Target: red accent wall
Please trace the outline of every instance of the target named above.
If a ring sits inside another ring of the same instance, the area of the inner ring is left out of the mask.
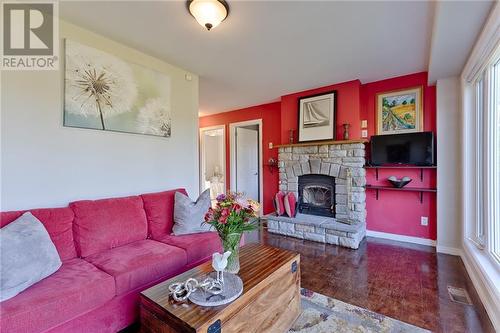
[[[336,112],[336,139],[341,140],[343,135],[343,131],[342,124],[347,123],[351,124],[350,133],[350,137],[353,139],[361,137],[360,118],[360,100],[361,82],[356,80],[346,82],[323,87],[286,95],[281,97],[281,143],[289,143],[290,131],[292,128],[294,131],[294,142],[298,142],[298,98],[335,90],[337,91]]]
[[[436,91],[435,86],[427,86],[427,72],[421,72],[407,75],[364,84],[361,89],[361,119],[368,119],[368,134],[371,136],[376,134],[376,94],[386,92],[420,86],[424,87],[423,91],[424,125],[424,130],[436,132]]]
[[[436,220],[436,193],[423,193],[423,203],[420,203],[420,192],[379,191],[379,200],[376,200],[376,190],[366,190],[367,226],[368,230],[411,236],[435,240],[437,231]],[[361,94],[361,119],[368,119],[368,136],[376,135],[376,97],[377,93],[421,86],[423,87],[424,130],[436,132],[436,91],[435,86],[427,86],[427,72],[422,72],[378,81],[362,85]],[[436,170],[424,170],[423,181],[420,180],[420,169],[391,169],[379,170],[379,181],[376,180],[374,169],[367,169],[367,183],[374,185],[390,185],[386,179],[392,175],[399,177],[408,176],[414,180],[407,187],[436,188]],[[428,226],[421,226],[421,216],[428,216]]]
[[[278,173],[277,168],[271,171],[266,165],[268,160],[272,157],[278,159],[278,150],[268,148],[270,142],[277,146],[280,142],[280,125],[281,111],[279,102],[266,104],[217,114],[211,116],[199,117],[199,124],[200,128],[218,125],[225,125],[226,139],[226,188],[230,188],[230,151],[229,124],[244,121],[258,119],[262,119],[262,150],[264,167],[263,168],[263,209],[265,214],[272,212],[273,208],[272,197],[277,192],[278,184]]]
[[[436,132],[436,88],[427,86],[427,72],[421,72],[364,84],[357,80],[350,81],[281,96],[281,102],[266,104],[200,118],[200,127],[204,127],[222,124],[226,125],[226,146],[229,147],[229,124],[235,122],[263,118],[263,160],[265,164],[270,157],[277,158],[277,149],[267,149],[270,141],[275,145],[289,142],[289,130],[294,129],[294,142],[298,137],[297,129],[298,123],[298,98],[332,90],[337,90],[337,116],[336,139],[342,139],[342,123],[351,123],[350,138],[355,139],[361,138],[361,120],[367,120],[369,137],[376,134],[376,93],[421,86],[423,86],[424,130]],[[379,191],[379,200],[375,200],[375,190],[367,190],[367,229],[377,231],[436,240],[436,195],[432,193],[425,193],[421,204],[419,192]],[[436,188],[436,170],[426,170],[422,181],[420,181],[420,170],[403,169],[379,170],[379,181],[375,181],[375,170],[367,169],[367,183],[388,185],[386,180],[391,174],[398,177],[409,176],[414,180],[407,186]],[[264,165],[264,213],[272,211],[272,198],[278,188],[278,175],[276,171],[273,173]],[[430,224],[426,227],[419,225],[421,216],[427,216]],[[229,149],[227,149],[226,170],[229,170]]]

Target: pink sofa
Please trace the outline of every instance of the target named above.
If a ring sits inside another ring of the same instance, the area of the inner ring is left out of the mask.
[[[212,232],[180,236],[171,235],[173,220],[174,192],[179,191],[186,193],[183,188],[164,192],[92,201],[88,200],[73,202],[66,208],[38,209],[30,210],[45,226],[60,255],[63,265],[57,272],[12,298],[0,304],[0,331],[5,333],[40,332],[115,332],[137,321],[139,292],[159,282],[189,269],[209,259],[212,253],[221,250],[217,234]],[[0,212],[0,228],[11,222],[21,215],[24,211]]]

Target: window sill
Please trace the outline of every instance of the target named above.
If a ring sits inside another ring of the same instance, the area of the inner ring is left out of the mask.
[[[486,309],[489,316],[496,330],[500,330],[500,314],[497,309],[500,309],[500,284],[497,282],[500,281],[500,270],[497,263],[481,250],[476,247],[472,241],[466,239],[464,242],[464,254],[462,257],[468,273],[481,300]]]

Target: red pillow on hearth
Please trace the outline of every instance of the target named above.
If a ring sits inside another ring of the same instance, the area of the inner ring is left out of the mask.
[[[275,209],[276,215],[279,216],[284,215],[285,213],[285,208],[284,201],[285,193],[281,191],[275,195],[275,196],[273,201]]]
[[[290,192],[286,194],[284,198],[284,203],[286,214],[290,217],[295,217],[296,213],[296,205],[297,201],[294,193],[292,192]]]

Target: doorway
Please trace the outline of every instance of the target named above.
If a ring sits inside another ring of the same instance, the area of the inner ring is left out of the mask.
[[[243,192],[246,197],[262,203],[263,192],[262,175],[262,119],[230,124],[230,139],[231,155],[230,171],[231,179],[231,189],[237,192]]]
[[[210,188],[210,196],[213,203],[219,194],[225,193],[226,170],[225,169],[226,162],[225,139],[225,125],[219,126],[200,128],[200,193]]]

